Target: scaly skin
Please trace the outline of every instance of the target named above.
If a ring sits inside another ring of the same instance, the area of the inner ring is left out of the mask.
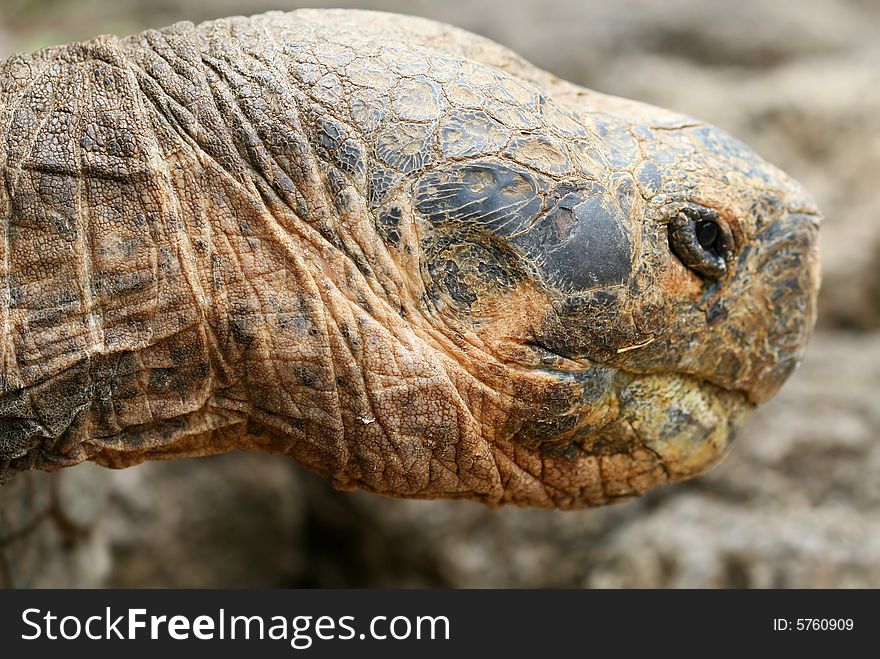
[[[562,508],[600,505],[699,474],[720,459],[749,410],[771,397],[799,360],[814,320],[818,282],[818,209],[798,184],[722,131],[664,110],[591,92],[556,79],[486,39],[428,21],[371,12],[302,10],[167,28],[120,40],[111,36],[12,58],[0,67],[0,141],[3,305],[0,309],[0,463],[4,472],[57,468],[88,460],[119,468],[150,459],[213,454],[241,448],[289,454],[343,488],[362,488],[394,496],[463,498]],[[726,240],[721,271],[708,274],[700,247],[680,247],[699,213],[709,213]]]

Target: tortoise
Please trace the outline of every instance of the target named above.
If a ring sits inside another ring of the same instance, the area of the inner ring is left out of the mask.
[[[584,89],[541,71],[500,45],[453,27],[417,18],[367,11],[303,10],[174,26],[121,39],[111,36],[11,57],[0,65],[0,212],[1,216],[0,471],[5,478],[27,469],[53,470],[90,460],[109,467],[247,449],[287,454],[339,487],[403,497],[464,499],[566,509],[603,505],[696,476],[722,459],[751,410],[771,398],[800,361],[817,313],[819,209],[802,186],[723,130],[674,112]]]

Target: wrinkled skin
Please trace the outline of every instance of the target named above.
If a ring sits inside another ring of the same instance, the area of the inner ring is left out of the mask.
[[[719,460],[752,407],[770,398],[801,358],[816,313],[819,211],[800,185],[719,129],[657,108],[601,95],[555,79],[490,41],[431,21],[363,12],[305,10],[168,28],[121,40],[110,37],[12,58],[0,67],[0,195],[3,304],[0,310],[0,466],[5,474],[28,468],[54,469],[87,460],[118,468],[150,459],[212,454],[243,448],[289,454],[342,488],[362,488],[395,496],[460,498],[566,508],[601,505],[701,473]],[[720,271],[708,277],[671,237],[681,212],[710,214],[726,242]]]

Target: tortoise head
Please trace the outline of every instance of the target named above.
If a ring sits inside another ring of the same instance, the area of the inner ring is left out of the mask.
[[[724,131],[687,118],[626,101],[602,97],[601,108],[573,114],[579,130],[548,123],[541,131],[515,138],[502,156],[459,162],[424,174],[415,184],[415,213],[424,223],[425,278],[446,293],[446,307],[456,308],[484,344],[503,345],[509,383],[544,378],[547,395],[530,394],[536,420],[520,419],[514,439],[547,455],[650,455],[659,460],[668,479],[679,480],[704,471],[726,453],[735,430],[755,405],[769,399],[798,364],[814,322],[819,281],[818,232],[821,214],[802,186]]]

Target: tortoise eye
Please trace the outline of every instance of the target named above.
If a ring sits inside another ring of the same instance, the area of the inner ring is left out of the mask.
[[[704,249],[716,251],[717,247],[716,243],[720,232],[717,222],[710,220],[700,220],[695,227],[695,232],[699,243]]]
[[[686,267],[707,278],[718,279],[724,276],[727,270],[727,261],[732,254],[733,241],[728,228],[715,211],[705,208],[686,207],[679,210],[668,226],[668,235],[670,248]]]

